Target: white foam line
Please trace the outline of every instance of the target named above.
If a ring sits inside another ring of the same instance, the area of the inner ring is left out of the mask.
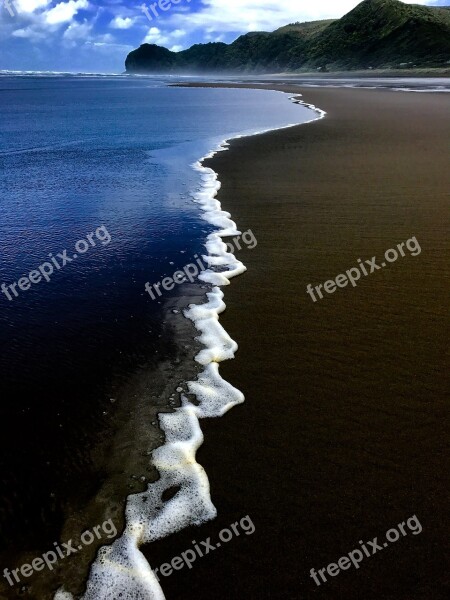
[[[329,84],[295,83],[301,87],[335,89],[346,88],[353,89],[376,90],[423,93],[446,93],[450,92],[450,87],[438,86],[427,88],[414,88],[392,87],[386,84],[384,85],[372,85],[374,86],[358,84]]]
[[[449,93],[450,89],[448,88],[444,88],[436,87],[434,88],[423,89],[405,88],[387,88],[392,90],[393,91],[405,92],[420,93]]]
[[[160,475],[160,479],[149,485],[147,491],[128,496],[126,509],[126,526],[123,535],[110,546],[102,547],[92,567],[83,600],[164,600],[164,594],[152,569],[139,549],[140,545],[150,543],[192,525],[199,525],[215,518],[217,513],[210,496],[209,480],[204,470],[196,461],[196,452],[203,442],[199,419],[221,417],[233,407],[244,402],[243,394],[222,378],[219,372],[219,363],[234,357],[238,347],[219,322],[219,315],[225,310],[224,295],[220,288],[230,284],[230,279],[245,272],[246,268],[228,249],[222,238],[241,235],[228,212],[223,211],[216,197],[221,186],[216,172],[204,166],[204,161],[229,148],[229,142],[225,140],[213,151],[194,164],[193,168],[200,173],[201,187],[192,197],[202,207],[204,219],[219,229],[208,236],[206,243],[207,255],[203,259],[212,267],[225,267],[222,272],[206,269],[198,278],[214,287],[207,294],[208,301],[201,305],[190,305],[184,315],[192,320],[200,334],[198,339],[204,346],[195,359],[205,368],[196,380],[187,383],[189,392],[195,395],[198,405],[191,402],[186,395],[182,395],[182,405],[173,412],[159,415],[160,428],[165,433],[166,443],[152,452],[152,460]],[[314,110],[323,118],[326,112],[305,103],[296,95],[291,100]],[[55,600],[73,600],[73,596],[62,589],[55,594]],[[163,501],[163,493],[175,488],[178,492],[168,501]]]

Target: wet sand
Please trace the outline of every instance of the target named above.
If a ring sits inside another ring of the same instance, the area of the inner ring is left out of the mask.
[[[259,245],[244,257],[249,271],[224,291],[227,310],[220,320],[239,345],[238,358],[221,366],[223,376],[245,393],[247,402],[220,419],[201,423],[206,439],[198,457],[208,474],[219,519],[200,528],[193,528],[143,549],[154,568],[191,547],[192,540],[218,539],[219,531],[249,514],[257,529],[253,535],[240,535],[187,568],[160,579],[167,598],[189,600],[244,598],[255,599],[438,600],[448,598],[448,383],[448,306],[450,249],[448,244],[450,107],[448,95],[366,90],[304,88],[304,100],[327,111],[327,118],[314,123],[233,142],[230,151],[216,156],[207,164],[219,172],[222,188],[218,197],[242,230],[252,228]],[[409,254],[370,276],[315,303],[305,291],[308,284],[318,285],[357,265],[357,259],[382,258],[386,250],[416,235],[423,252],[415,258]],[[418,535],[409,534],[361,563],[360,569],[350,568],[318,587],[309,574],[311,568],[322,569],[376,536],[384,542],[386,532],[416,514],[424,530]],[[275,88],[298,93],[299,89],[280,85]]]

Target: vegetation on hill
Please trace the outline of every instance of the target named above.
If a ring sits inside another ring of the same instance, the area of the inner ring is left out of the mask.
[[[310,66],[326,63],[335,68],[358,68],[395,66],[404,63],[413,63],[422,66],[428,63],[444,64],[450,60],[450,11],[418,5],[411,5],[395,0],[366,0],[341,19],[333,23],[314,39],[308,52]]]
[[[186,50],[176,53],[155,45],[145,44],[128,55],[126,62],[126,72],[150,73],[185,72],[193,73],[232,72],[246,73],[289,72],[311,69],[323,71],[409,67],[442,67],[450,64],[450,7],[431,7],[405,4],[397,0],[364,0],[357,7],[340,19],[287,25],[271,33],[263,32],[254,32],[241,36],[230,45],[222,43],[197,44]]]
[[[273,32],[274,34],[295,33],[300,36],[304,39],[310,39],[323,31],[326,27],[336,21],[333,19],[328,20],[305,22],[299,22],[288,25],[280,28]]]

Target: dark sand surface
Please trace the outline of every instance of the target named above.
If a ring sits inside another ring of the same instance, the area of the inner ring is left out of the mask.
[[[186,531],[144,549],[154,568],[190,547],[192,540],[218,539],[219,530],[249,514],[257,529],[251,536],[241,535],[194,564],[161,580],[167,598],[205,600],[253,599],[440,600],[449,597],[448,560],[448,395],[449,189],[450,104],[448,95],[341,89],[303,89],[304,99],[327,111],[329,116],[318,122],[234,142],[229,152],[219,154],[209,164],[219,173],[223,186],[218,198],[243,230],[251,228],[260,243],[244,257],[249,270],[224,291],[228,309],[220,320],[239,345],[238,357],[222,366],[222,375],[245,393],[247,402],[220,419],[201,423],[206,437],[198,459],[207,470],[219,518],[206,526]],[[385,251],[416,235],[423,254],[404,258],[362,280],[357,288],[345,288],[314,304],[306,293],[307,284],[319,285],[356,265],[358,258],[382,257]],[[322,569],[359,546],[359,540],[385,539],[385,532],[416,514],[424,532],[405,537],[363,562],[359,570],[349,569],[318,588],[309,575],[310,568]]]

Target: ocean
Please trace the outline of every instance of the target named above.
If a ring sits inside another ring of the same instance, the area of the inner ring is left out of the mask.
[[[272,91],[167,87],[166,79],[123,76],[21,76],[12,74],[0,76],[0,283],[1,401],[0,436],[0,519],[2,568],[15,569],[62,542],[102,523],[94,518],[116,515],[119,535],[127,492],[136,496],[128,501],[127,524],[139,520],[145,540],[157,539],[193,521],[215,517],[206,477],[197,464],[187,498],[178,492],[184,483],[159,480],[159,493],[176,488],[168,503],[173,515],[164,512],[151,532],[136,505],[149,480],[156,479],[155,463],[162,473],[168,452],[151,455],[153,447],[189,436],[192,454],[202,441],[196,418],[219,415],[244,398],[219,378],[217,363],[233,356],[238,346],[215,324],[224,307],[221,289],[230,276],[244,272],[245,254],[258,237],[250,230],[235,249],[236,259],[224,248],[220,238],[241,235],[213,197],[218,189],[217,176],[198,162],[228,139],[309,121],[319,117],[311,108],[292,103],[287,95]],[[86,566],[73,568],[70,578],[62,565],[0,587],[7,597],[50,598],[60,583],[80,576]],[[179,419],[188,418],[192,431],[165,416],[165,437],[147,417],[162,411]],[[194,354],[204,346],[197,356],[198,380],[190,384],[173,376],[182,363],[192,371]],[[159,586],[142,566],[142,581],[119,580],[125,591],[145,583],[157,598]],[[173,275],[191,264],[198,265],[198,272],[173,284]],[[129,556],[121,552],[120,560],[129,561],[137,541],[129,539]],[[211,406],[210,389],[223,404]],[[96,582],[111,575],[101,567]],[[192,302],[206,304],[182,314]],[[116,513],[107,504],[114,497]],[[92,591],[85,598],[101,597]]]

